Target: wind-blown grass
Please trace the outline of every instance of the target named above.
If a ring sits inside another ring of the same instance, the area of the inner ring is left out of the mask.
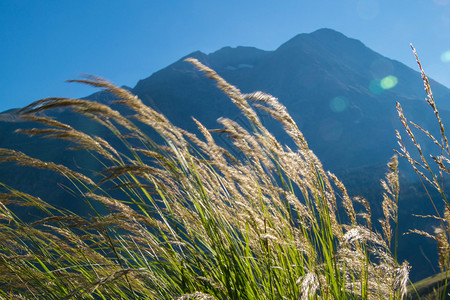
[[[414,54],[419,67],[427,96],[425,100],[434,113],[439,130],[440,137],[436,138],[427,130],[412,121],[408,121],[403,112],[401,105],[397,101],[397,111],[406,133],[412,142],[412,150],[408,149],[399,131],[396,132],[400,149],[399,154],[409,162],[421,181],[436,214],[433,216],[420,216],[426,218],[431,218],[439,220],[440,225],[434,229],[434,233],[430,233],[417,229],[411,229],[410,232],[419,234],[432,239],[436,240],[438,248],[439,266],[442,273],[438,277],[442,279],[437,281],[434,297],[445,299],[447,294],[447,287],[449,274],[450,260],[450,205],[444,183],[450,173],[450,149],[448,140],[446,136],[445,128],[436,105],[429,81],[423,69],[415,49],[411,44]],[[411,126],[433,142],[435,148],[428,153],[424,153],[416,135],[411,128]],[[444,206],[444,212],[440,213],[434,200],[428,191],[427,186],[436,189],[439,193]],[[416,154],[410,152],[416,150]]]
[[[129,118],[105,105],[85,100],[57,98],[43,99],[23,108],[21,112],[24,117],[43,124],[45,128],[21,130],[25,133],[72,141],[98,158],[104,166],[102,179],[96,181],[66,167],[32,158],[23,153],[0,148],[0,161],[14,161],[20,164],[53,170],[70,179],[89,203],[102,204],[109,212],[104,214],[92,207],[92,217],[82,217],[54,207],[42,200],[7,187],[8,193],[0,194],[0,295],[6,299],[315,299],[401,299],[406,292],[409,268],[407,262],[397,263],[396,244],[397,230],[390,227],[397,222],[398,183],[397,158],[393,157],[383,184],[385,191],[383,206],[382,235],[373,229],[369,203],[362,197],[351,199],[345,187],[335,175],[325,171],[320,161],[309,148],[301,132],[283,105],[274,97],[261,92],[243,94],[213,71],[193,58],[187,60],[212,79],[239,109],[252,126],[250,131],[227,117],[218,120],[223,128],[214,134],[194,119],[203,137],[199,137],[175,126],[163,115],[142,103],[136,96],[101,79],[95,77],[76,81],[104,89],[121,99],[116,102],[134,112]],[[109,129],[125,146],[127,152],[115,150],[107,140],[81,132],[69,125],[35,114],[64,106],[88,117]],[[281,145],[260,121],[256,110],[265,111],[284,126],[286,132],[296,145],[296,150]],[[16,217],[9,204],[37,207],[48,216],[28,224]],[[226,135],[238,156],[215,143],[215,134]],[[163,144],[156,144],[146,133],[144,126],[149,127],[163,139]],[[364,211],[354,211],[354,201],[362,204]],[[344,211],[339,211],[340,201]]]

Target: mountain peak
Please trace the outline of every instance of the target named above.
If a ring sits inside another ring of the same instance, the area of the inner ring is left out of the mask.
[[[346,45],[346,47],[357,48],[363,47],[368,49],[361,41],[356,39],[350,38],[343,34],[339,32],[332,29],[327,28],[323,28],[315,31],[308,35],[312,37],[316,40],[319,41],[323,44],[329,46],[336,46],[336,44],[342,45]]]
[[[210,64],[214,68],[220,69],[223,68],[234,69],[242,67],[242,66],[251,67],[257,64],[264,56],[270,52],[262,50],[253,47],[249,47],[239,46],[235,48],[231,47],[224,47],[219,50],[208,55]]]
[[[322,28],[307,34],[309,33],[302,33],[295,36],[280,46],[279,49],[283,48],[298,47],[310,47],[317,48],[315,47],[336,48],[343,48],[347,49],[354,48],[358,48],[362,47],[366,48],[364,44],[358,40],[350,38],[339,32],[335,30],[328,28]]]
[[[310,33],[309,35],[314,36],[316,39],[317,37],[324,38],[348,38],[348,37],[341,33],[333,29],[327,28],[322,28],[320,29],[319,29]]]
[[[187,58],[195,58],[201,60],[208,56],[204,53],[198,50],[197,50],[181,58],[179,61],[183,61]]]

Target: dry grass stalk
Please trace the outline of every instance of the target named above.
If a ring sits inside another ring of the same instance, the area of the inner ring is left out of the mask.
[[[436,106],[434,99],[429,82],[428,78],[425,73],[422,67],[422,66],[415,49],[411,43],[411,47],[415,56],[417,64],[418,64],[420,70],[424,85],[424,88],[427,94],[426,102],[427,100],[427,102],[433,110],[439,125],[442,138],[444,142],[443,147],[445,147],[446,151],[447,154],[450,155],[450,151],[447,138],[445,134],[445,129],[441,119],[439,115],[439,112]]]
[[[396,104],[400,119],[407,133],[411,138],[413,143],[413,147],[417,150],[421,160],[416,161],[412,156],[403,142],[399,133],[397,131],[397,136],[401,150],[401,156],[406,158],[420,178],[424,179],[434,187],[441,195],[445,209],[443,218],[440,214],[434,201],[426,189],[430,201],[436,211],[436,216],[418,216],[424,218],[433,218],[437,220],[441,223],[439,227],[435,228],[434,235],[421,230],[415,229],[410,230],[409,233],[416,233],[436,240],[438,246],[439,266],[442,272],[448,272],[449,268],[449,257],[450,253],[449,238],[450,234],[449,219],[449,211],[450,205],[444,188],[445,174],[449,174],[449,170],[447,166],[450,161],[449,157],[450,155],[448,140],[445,134],[445,129],[434,99],[431,89],[429,80],[426,76],[414,47],[411,45],[413,51],[420,70],[426,94],[427,94],[426,101],[431,108],[436,118],[437,123],[439,127],[441,136],[441,143],[434,136],[417,124],[410,122],[414,127],[426,135],[437,147],[436,151],[441,155],[429,155],[434,164],[430,163],[426,160],[421,147],[411,130],[401,108],[400,104]],[[437,169],[440,172],[433,171]],[[445,294],[445,286],[443,291]]]

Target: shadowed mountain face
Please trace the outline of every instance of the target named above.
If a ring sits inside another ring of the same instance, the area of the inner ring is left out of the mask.
[[[185,56],[197,58],[244,92],[262,91],[274,95],[285,105],[304,134],[311,148],[318,156],[326,168],[342,176],[352,196],[359,195],[367,196],[374,207],[374,215],[380,216],[379,204],[382,198],[378,188],[380,180],[386,170],[384,166],[393,154],[396,147],[395,129],[402,129],[395,107],[395,100],[401,103],[407,117],[436,133],[433,112],[426,106],[422,80],[419,73],[398,62],[387,58],[371,50],[359,41],[329,29],[322,29],[309,34],[299,34],[273,51],[265,51],[250,47],[224,48],[208,55],[201,52],[195,52]],[[223,116],[242,122],[239,112],[214,83],[182,59],[140,81],[131,91],[140,97],[143,102],[163,113],[176,125],[195,132],[196,127],[191,117],[195,117],[209,129],[218,128],[217,119]],[[13,133],[15,129],[36,125],[20,121],[13,110],[0,114],[0,147],[16,149],[45,160],[52,160],[78,169],[79,165],[87,166],[91,170],[99,170],[98,162],[83,154],[64,150],[69,143],[32,138]],[[9,165],[0,165],[0,181],[27,192],[35,193],[51,202],[76,210],[79,204],[68,192],[55,187],[56,183],[71,185],[52,173],[42,177],[38,171]],[[108,135],[104,129],[67,111],[51,112],[54,117],[70,124],[79,129],[83,128],[100,136]],[[450,100],[450,90],[431,80],[431,86],[443,119],[449,118]],[[261,118],[271,131],[278,134],[282,143],[292,146],[279,127],[266,115],[262,114]],[[109,104],[115,99],[106,93],[100,92],[85,98]],[[408,212],[425,214],[421,203],[428,204],[427,199],[408,204]],[[418,279],[433,272],[428,267],[415,275]],[[422,257],[404,255],[421,263]],[[420,207],[422,211],[409,211],[413,207]],[[422,148],[426,152],[429,145],[423,143]],[[400,161],[404,168],[408,164],[404,161]],[[411,224],[406,222],[404,230]]]
[[[424,97],[423,84],[419,73],[396,61],[390,60],[364,46],[361,42],[347,37],[330,29],[322,29],[310,34],[300,34],[273,51],[264,51],[248,47],[225,48],[208,55],[197,51],[187,56],[197,58],[244,92],[263,91],[278,97],[292,115],[305,135],[311,147],[327,168],[337,171],[369,164],[385,164],[393,154],[392,148],[396,148],[395,129],[400,127],[394,101],[399,101],[408,115],[419,123],[431,121],[433,113],[424,114]],[[157,108],[176,124],[184,128],[195,129],[191,116],[194,116],[211,128],[217,127],[216,119],[224,115],[238,118],[237,112],[223,94],[215,88],[214,84],[184,61],[181,60],[139,82],[133,90],[143,101]],[[450,90],[435,82],[431,82],[433,91],[441,108],[449,108]]]

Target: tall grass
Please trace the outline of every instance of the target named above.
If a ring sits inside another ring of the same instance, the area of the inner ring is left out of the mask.
[[[420,216],[426,218],[438,219],[441,225],[435,228],[433,233],[426,232],[419,229],[413,229],[409,232],[416,233],[436,240],[438,248],[439,266],[443,276],[441,281],[435,292],[435,298],[446,298],[450,263],[450,203],[445,188],[445,184],[448,174],[450,174],[450,149],[448,139],[446,135],[445,128],[436,105],[429,81],[423,69],[415,49],[411,44],[421,74],[427,96],[425,100],[434,113],[440,136],[436,137],[432,135],[429,131],[412,121],[408,121],[403,112],[401,105],[397,101],[397,111],[406,133],[412,142],[412,150],[407,147],[399,131],[396,132],[400,149],[399,154],[409,162],[421,181],[430,201],[435,210],[435,215],[431,216]],[[417,137],[417,131],[433,142],[435,149],[430,149],[428,153],[424,153]],[[441,197],[440,201],[444,203],[444,213],[440,212],[437,207],[439,206],[431,196],[427,189],[432,188],[437,190]]]
[[[197,136],[173,125],[165,116],[146,106],[134,95],[101,79],[73,80],[106,90],[121,99],[116,102],[134,113],[127,117],[105,105],[85,100],[56,98],[43,99],[23,108],[21,112],[26,119],[42,123],[45,127],[21,131],[28,134],[68,140],[96,157],[104,166],[101,179],[89,178],[64,166],[38,160],[16,151],[0,149],[0,162],[14,161],[20,164],[53,170],[70,179],[93,209],[90,217],[83,217],[55,207],[40,199],[5,186],[8,192],[0,195],[0,295],[5,299],[364,299],[401,299],[406,292],[409,268],[408,262],[398,263],[396,253],[398,186],[397,158],[393,156],[386,178],[382,183],[384,190],[382,233],[374,231],[369,203],[363,197],[351,198],[338,178],[324,169],[286,109],[276,98],[261,92],[243,94],[213,71],[193,58],[187,60],[213,80],[239,109],[251,125],[248,129],[228,118],[218,119],[223,129],[212,132],[194,119],[203,137]],[[108,129],[121,141],[126,150],[119,152],[107,140],[81,132],[69,125],[45,117],[39,112],[66,107],[90,118]],[[257,110],[266,112],[283,125],[286,132],[297,146],[295,150],[282,145],[263,125],[258,116]],[[34,206],[47,215],[34,223],[24,222],[14,215],[9,205]],[[219,146],[214,139],[219,134],[228,138],[234,151]],[[158,144],[148,136],[144,127],[148,127],[162,138],[163,143]],[[108,210],[106,214],[95,208],[100,204]],[[362,208],[358,211],[354,207],[355,201]]]

